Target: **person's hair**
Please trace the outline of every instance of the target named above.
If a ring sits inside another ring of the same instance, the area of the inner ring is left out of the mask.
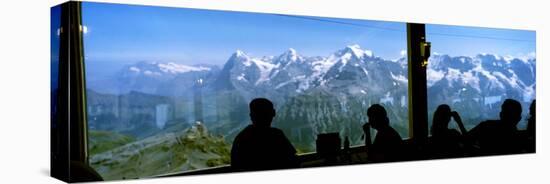
[[[441,104],[443,105],[439,105],[434,113],[432,121],[432,126],[431,131],[432,135],[436,134],[443,129],[446,129],[450,120],[451,112],[451,111],[450,107],[446,104]]]
[[[272,120],[275,115],[275,112],[273,104],[271,101],[265,98],[256,98],[251,101],[249,105],[250,111],[250,116],[253,124],[258,125],[265,125],[269,126]]]
[[[387,116],[387,112],[386,112],[385,108],[378,104],[374,104],[370,106],[367,111],[367,115],[370,116]]]
[[[511,123],[516,123],[520,121],[521,119],[522,108],[520,103],[517,101],[513,99],[506,99],[503,103],[501,107],[501,111],[500,114],[501,120],[509,121]]]
[[[370,118],[376,119],[378,121],[376,122],[371,122],[371,125],[374,127],[380,125],[389,125],[389,120],[387,116],[387,113],[384,107],[378,104],[374,104],[370,106],[367,111],[367,116]]]

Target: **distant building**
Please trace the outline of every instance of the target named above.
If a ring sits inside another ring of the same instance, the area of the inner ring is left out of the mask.
[[[159,129],[163,129],[166,124],[167,120],[168,121],[169,110],[169,105],[167,104],[160,104],[156,105],[156,111],[155,115],[156,119],[156,125]]]
[[[194,98],[194,110],[195,122],[197,122],[204,123],[203,114],[202,90],[203,84],[203,80],[204,79],[200,78],[195,81]]]

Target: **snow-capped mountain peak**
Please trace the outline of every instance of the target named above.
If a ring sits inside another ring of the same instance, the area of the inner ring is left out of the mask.
[[[291,48],[290,48],[283,54],[290,56],[297,56],[297,53],[295,49]]]
[[[290,48],[282,55],[285,56],[292,61],[296,61],[298,57],[296,50],[292,48]]]
[[[235,62],[236,62],[244,64],[245,66],[249,66],[253,64],[251,60],[253,59],[249,57],[249,56],[242,51],[240,50],[236,50],[231,56],[226,64],[232,63],[231,64],[232,67]]]
[[[298,55],[296,50],[292,48],[290,48],[282,54],[280,55],[274,60],[275,64],[278,64],[282,66],[286,66],[287,64],[301,60],[303,59]]]
[[[241,58],[242,57],[248,57],[244,52],[240,50],[236,50],[233,55],[233,56]]]
[[[372,51],[368,50],[364,50],[357,44],[353,44],[355,45],[350,45],[343,49],[339,52],[339,55],[343,55],[342,56],[348,53],[349,53],[358,58],[359,59],[361,59],[366,56],[367,57],[372,57],[373,55]]]

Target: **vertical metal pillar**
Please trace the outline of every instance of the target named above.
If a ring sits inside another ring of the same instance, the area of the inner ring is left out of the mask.
[[[71,182],[71,162],[75,162],[88,165],[87,142],[87,127],[86,94],[83,45],[83,27],[81,21],[81,2],[70,1],[60,5],[61,7],[61,26],[59,30],[60,41],[59,50],[59,87],[55,94],[57,106],[55,126],[52,126],[51,131],[52,156],[51,175],[54,177],[64,181]]]
[[[408,72],[409,86],[408,90],[409,94],[409,134],[416,143],[424,143],[428,136],[427,101],[427,87],[426,70],[428,62],[427,63],[430,51],[430,43],[426,42],[425,29],[425,24],[407,23],[407,36],[408,58]]]

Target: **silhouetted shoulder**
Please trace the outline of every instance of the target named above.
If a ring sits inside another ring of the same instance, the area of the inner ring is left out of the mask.
[[[273,138],[276,139],[273,141],[280,145],[280,147],[281,151],[286,153],[290,155],[294,155],[296,152],[295,148],[293,146],[286,136],[285,135],[283,131],[277,128],[270,127],[270,133]]]
[[[235,142],[239,141],[243,139],[247,139],[249,137],[253,136],[252,134],[254,131],[253,127],[251,126],[253,125],[248,125],[248,126],[244,128],[241,132],[239,132],[235,139]]]
[[[500,121],[498,120],[488,120],[481,122],[479,125],[482,127],[491,127],[498,126],[498,125]]]
[[[401,138],[397,132],[391,127],[386,127],[378,131],[376,136],[372,145],[371,153],[369,156],[371,157],[371,161],[375,162],[396,161],[401,159],[403,155],[401,155],[403,150],[403,143]]]
[[[283,131],[277,128],[270,127],[270,130],[269,130],[272,135],[286,137],[283,132]]]
[[[240,132],[235,139],[231,152],[232,161],[231,162],[233,168],[237,170],[260,170],[267,169],[288,168],[297,167],[298,165],[295,154],[296,150],[280,129],[269,127],[258,127],[253,125],[249,125]]]
[[[402,139],[395,129],[389,127],[380,131],[379,135],[378,133],[376,139],[381,142],[392,143],[400,144],[402,140]]]
[[[281,137],[286,139],[285,135],[284,135],[283,131],[277,128],[270,127],[264,128],[255,127],[254,125],[249,125],[243,129],[237,136],[234,141],[247,140],[253,140],[257,139],[261,137],[270,138],[268,137],[275,138],[281,138]],[[256,139],[251,139],[254,138]]]
[[[454,129],[446,129],[441,131],[443,132],[442,133],[437,135],[431,136],[435,139],[442,139],[446,140],[451,139],[459,139],[457,138],[461,136],[461,133],[458,131]]]
[[[499,120],[487,120],[482,122],[481,122],[476,126],[469,131],[469,134],[472,136],[477,136],[483,132],[489,131],[493,129],[494,129],[499,126]]]

